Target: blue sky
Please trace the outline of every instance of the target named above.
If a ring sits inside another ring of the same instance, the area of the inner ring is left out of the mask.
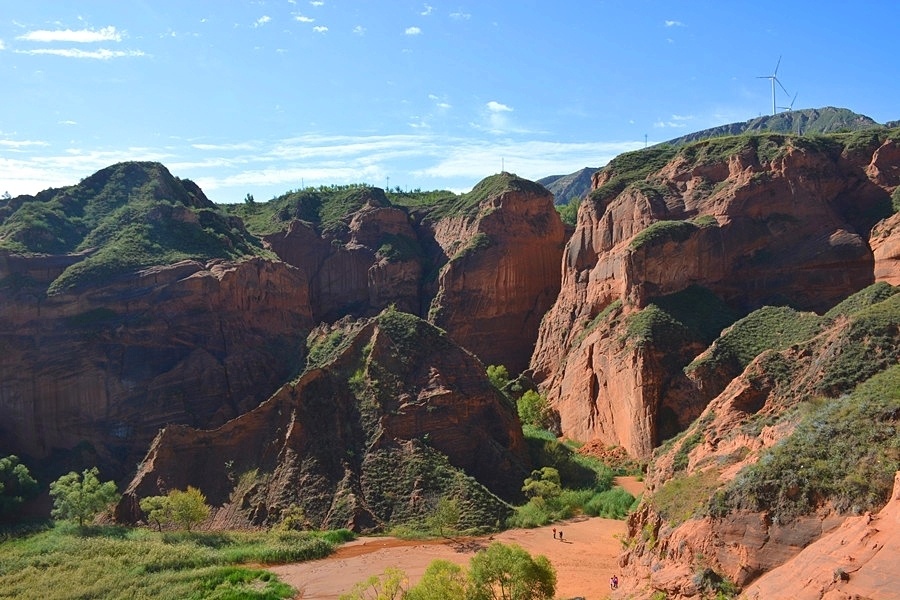
[[[603,165],[618,153],[716,125],[745,120],[771,112],[771,89],[767,79],[781,56],[778,78],[791,95],[778,90],[777,105],[798,108],[833,106],[849,108],[882,122],[900,118],[894,27],[900,16],[900,2],[889,0],[850,4],[834,1],[634,0],[630,1],[352,0],[86,1],[0,0],[0,81],[4,82],[0,118],[0,190],[16,195],[75,183],[107,165],[126,160],[161,160],[175,175],[196,181],[216,203],[240,201],[250,192],[260,201],[302,186],[364,182],[379,186],[464,191],[501,168],[531,179]]]

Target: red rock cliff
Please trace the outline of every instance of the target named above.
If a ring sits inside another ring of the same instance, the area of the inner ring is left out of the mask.
[[[605,443],[622,445],[635,456],[647,458],[658,441],[660,410],[664,405],[675,411],[682,428],[697,416],[711,396],[690,399],[679,391],[679,371],[691,358],[688,347],[676,350],[684,355],[679,365],[662,367],[658,358],[675,350],[622,343],[629,317],[653,300],[697,285],[711,291],[741,314],[770,302],[821,311],[879,278],[890,282],[896,264],[893,220],[876,225],[877,236],[871,233],[875,215],[890,205],[890,194],[899,184],[896,144],[889,140],[850,150],[830,142],[819,146],[802,138],[764,136],[710,140],[678,150],[661,148],[644,154],[634,153],[627,160],[640,162],[642,155],[654,169],[622,184],[620,164],[615,161],[594,176],[594,192],[580,207],[577,226],[563,253],[560,294],[543,319],[530,366],[560,417],[563,433],[579,439],[601,438]],[[719,144],[738,144],[722,153]]]

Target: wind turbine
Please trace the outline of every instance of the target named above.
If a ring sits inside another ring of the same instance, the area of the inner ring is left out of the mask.
[[[772,75],[766,76],[758,76],[757,78],[769,79],[771,83],[772,93],[772,111],[773,117],[776,113],[776,90],[775,86],[776,82],[777,82],[784,92],[789,95],[787,91],[778,79],[777,76],[777,71],[780,65],[781,56],[780,55],[774,71]]]
[[[777,107],[780,109],[785,111],[792,112],[792,108],[794,103],[795,103],[798,93],[797,91],[794,96],[791,102],[788,107]]]

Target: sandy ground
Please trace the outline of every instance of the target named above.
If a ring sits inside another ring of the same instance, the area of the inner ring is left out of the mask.
[[[474,552],[495,541],[518,544],[533,555],[542,554],[550,560],[557,572],[557,598],[583,597],[587,600],[599,600],[609,597],[609,577],[616,573],[618,556],[622,548],[619,538],[625,534],[625,522],[598,518],[578,518],[551,526],[524,530],[510,530],[489,537],[448,540],[413,541],[387,537],[364,537],[343,545],[331,556],[322,560],[277,566],[271,569],[285,582],[299,590],[298,599],[335,600],[351,589],[355,583],[381,573],[390,566],[404,570],[411,584],[418,582],[429,563],[436,559],[444,559],[466,566]],[[641,493],[644,486],[633,478],[618,478],[617,483],[633,494]],[[553,538],[552,528],[563,531],[563,541]]]

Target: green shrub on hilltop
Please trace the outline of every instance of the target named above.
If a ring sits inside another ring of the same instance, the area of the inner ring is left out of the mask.
[[[878,508],[886,501],[892,488],[894,475],[900,468],[900,437],[896,434],[900,423],[900,365],[895,365],[860,384],[849,396],[819,401],[812,405],[791,435],[763,454],[757,463],[742,470],[734,481],[716,497],[711,509],[715,514],[734,509],[767,510],[784,522],[812,511],[825,502],[831,502],[839,511],[857,513]]]

